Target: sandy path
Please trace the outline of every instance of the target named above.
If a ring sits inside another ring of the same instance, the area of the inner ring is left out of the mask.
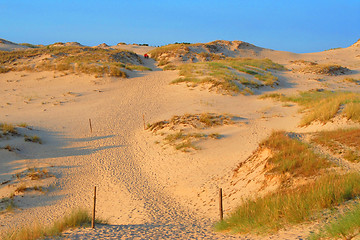
[[[138,237],[147,239],[170,238],[212,238],[216,235],[209,229],[209,220],[204,219],[200,221],[192,211],[185,208],[168,194],[157,180],[143,173],[142,166],[143,162],[139,160],[145,157],[134,140],[134,132],[142,126],[142,120],[141,113],[152,111],[151,116],[163,111],[163,104],[169,102],[165,94],[160,94],[167,86],[168,78],[164,76],[165,72],[152,72],[141,78],[129,79],[121,83],[121,88],[116,88],[112,94],[113,97],[98,105],[96,109],[90,110],[97,115],[92,118],[96,136],[100,136],[98,141],[88,142],[92,145],[97,142],[101,142],[100,146],[107,146],[107,150],[81,157],[82,167],[87,168],[83,172],[91,173],[94,177],[88,176],[93,182],[85,182],[82,178],[78,182],[73,178],[68,178],[72,185],[80,185],[75,189],[81,189],[80,186],[88,190],[81,193],[77,192],[75,199],[88,194],[94,183],[98,188],[98,215],[109,220],[111,224],[121,224],[117,226],[104,226],[94,231],[87,231],[79,230],[80,236],[77,231],[64,235],[71,239],[88,239],[109,238],[134,238]],[[150,162],[146,164],[154,164]]]

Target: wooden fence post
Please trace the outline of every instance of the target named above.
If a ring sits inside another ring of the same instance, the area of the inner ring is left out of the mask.
[[[219,191],[219,205],[220,217],[220,221],[223,221],[223,207],[222,192],[222,188],[220,188]]]
[[[94,199],[93,205],[92,220],[92,228],[95,228],[95,217],[96,201],[96,185],[94,188],[94,196],[93,201]]]
[[[91,119],[89,117],[89,120],[90,130],[92,134],[92,128]]]

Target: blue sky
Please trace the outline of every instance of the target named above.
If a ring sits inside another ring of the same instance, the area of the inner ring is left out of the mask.
[[[76,41],[86,45],[97,45],[104,42],[112,46],[119,42],[134,43],[147,43],[151,45],[161,45],[177,42],[207,42],[220,39],[227,40],[242,40],[259,46],[277,50],[290,51],[298,53],[320,51],[331,48],[348,46],[360,39],[360,0],[272,0],[203,0],[184,0],[180,1],[168,0],[159,0],[155,1],[147,0],[105,0],[101,1],[85,0],[0,0],[0,37],[18,43],[26,42],[36,44],[50,44],[56,42]]]

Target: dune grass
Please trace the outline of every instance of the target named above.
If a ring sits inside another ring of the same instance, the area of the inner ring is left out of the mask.
[[[144,71],[152,71],[152,69],[148,67],[146,67],[142,65],[137,65],[129,64],[124,67],[129,70]]]
[[[308,64],[305,66],[301,68],[296,70],[297,71],[307,73],[312,73],[326,75],[336,75],[345,74],[349,69],[345,67],[339,66],[341,65],[331,64],[320,64],[314,63],[312,64]]]
[[[334,220],[321,229],[318,233],[314,233],[310,235],[309,240],[327,239],[331,238],[332,239],[351,239],[355,237],[360,235],[360,204],[358,206],[347,212],[343,215],[338,217],[338,219]]]
[[[7,240],[31,240],[40,239],[45,237],[49,237],[58,236],[65,230],[70,228],[74,228],[84,226],[90,226],[91,222],[91,216],[86,210],[78,208],[73,210],[68,214],[56,221],[50,226],[44,226],[39,223],[32,224],[19,229],[14,229],[2,234],[0,239]]]
[[[231,116],[226,114],[220,115],[212,113],[203,113],[201,114],[185,114],[181,116],[174,116],[169,120],[165,120],[153,123],[154,124],[148,124],[147,128],[155,134],[159,134],[165,137],[163,137],[164,143],[163,145],[168,145],[173,146],[176,150],[180,150],[184,152],[188,152],[191,150],[200,150],[201,148],[196,145],[194,141],[212,139],[221,139],[223,136],[218,133],[204,133],[193,131],[196,129],[202,129],[202,130],[218,126],[234,124],[234,120],[235,116]],[[160,143],[159,141],[156,141],[156,145]],[[162,131],[160,130],[164,130],[166,127],[166,131]],[[161,131],[160,133],[157,131]]]
[[[342,81],[345,82],[353,83],[359,85],[360,83],[360,79],[356,79],[349,77],[344,78]]]
[[[182,82],[191,83],[193,87],[201,84],[210,84],[210,90],[222,91],[231,94],[235,94],[239,93],[246,94],[253,94],[250,88],[258,88],[262,86],[272,86],[277,83],[277,78],[271,72],[267,71],[271,69],[280,70],[286,69],[281,65],[275,63],[268,59],[233,58],[227,58],[227,59],[209,62],[191,63],[184,64],[178,67],[180,77],[171,82],[174,84]],[[245,78],[242,74],[246,74],[249,75],[249,79]],[[254,77],[256,79],[251,79],[250,75]]]
[[[12,124],[4,123],[0,123],[0,131],[2,131],[2,134],[5,135],[13,134],[14,135],[18,133],[14,125]]]
[[[21,71],[25,70],[30,71],[57,71],[83,73],[93,75],[100,77],[105,76],[126,77],[126,74],[123,70],[126,64],[128,70],[147,70],[149,69],[141,65],[142,63],[141,58],[135,53],[125,50],[121,50],[97,48],[74,46],[48,46],[46,47],[37,48],[8,52],[0,51],[0,63],[3,67],[1,72],[14,71]],[[39,59],[36,61],[32,60]]]
[[[223,221],[216,224],[215,228],[220,231],[226,230],[233,232],[246,233],[250,232],[255,233],[264,233],[278,230],[289,224],[295,224],[310,220],[315,217],[319,217],[321,210],[333,207],[348,200],[360,196],[360,177],[359,173],[349,173],[345,175],[332,174],[323,176],[314,182],[309,184],[303,185],[295,189],[276,192],[254,200],[248,200],[241,204],[239,208]]]
[[[183,49],[187,50],[188,48],[186,47],[190,45],[188,44],[170,44],[164,46],[158,47],[154,49],[149,52],[150,56],[157,61],[160,60],[159,58],[162,54],[167,53],[173,53],[179,50],[179,49]]]
[[[316,133],[312,141],[316,143],[324,146],[328,148],[332,153],[337,154],[342,154],[343,158],[351,162],[360,162],[360,129],[339,129],[332,131],[324,131]]]
[[[313,176],[318,174],[321,169],[325,169],[331,165],[329,161],[313,152],[308,145],[305,144],[296,139],[292,139],[282,131],[277,131],[279,132],[274,132],[264,141],[259,145],[262,147],[269,148],[273,152],[273,156],[268,160],[268,171],[273,173],[280,174],[289,174],[292,176]]]
[[[286,96],[279,94],[267,94],[262,96],[261,98],[272,98],[279,101],[288,102],[292,102],[296,103],[302,107],[301,112],[305,113],[305,114],[300,123],[300,126],[306,126],[311,124],[312,122],[317,121],[324,124],[334,118],[337,114],[341,114],[343,116],[356,122],[360,122],[360,94],[351,92],[339,91],[309,91],[305,92],[302,92],[298,95],[294,96]]]

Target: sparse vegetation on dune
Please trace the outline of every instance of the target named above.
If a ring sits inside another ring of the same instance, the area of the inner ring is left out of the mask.
[[[149,52],[150,56],[157,61],[161,60],[158,58],[165,53],[174,53],[180,50],[187,52],[189,51],[189,47],[188,49],[189,44],[170,44],[164,46],[158,47],[154,49]]]
[[[360,84],[360,79],[356,79],[348,77],[347,77],[343,79],[343,83],[344,82],[354,83],[358,85]]]
[[[214,228],[220,231],[229,231],[239,233],[252,233],[261,234],[276,231],[287,226],[317,219],[321,219],[326,209],[332,209],[349,200],[359,199],[360,195],[360,174],[357,172],[337,173],[333,166],[328,160],[312,151],[310,146],[301,142],[296,134],[281,132],[274,132],[265,140],[260,144],[260,148],[266,148],[271,150],[271,154],[265,166],[265,174],[271,173],[289,178],[301,178],[303,183],[296,185],[283,185],[275,191],[264,196],[252,199],[245,199],[238,208],[222,221],[217,223]],[[359,129],[352,129],[318,133],[317,137],[321,137],[321,142],[334,141],[336,140],[342,144],[357,146],[360,138]],[[348,235],[354,232],[355,229],[359,230],[359,224],[348,224],[348,219],[354,220],[353,212],[350,212],[330,227],[333,229],[344,229],[344,233]],[[315,235],[323,237],[331,235]],[[277,97],[280,95],[273,95]]]
[[[159,134],[163,136],[164,145],[168,145],[173,146],[176,150],[180,150],[186,152],[193,150],[197,150],[201,149],[193,142],[202,139],[219,139],[223,136],[218,133],[210,133],[194,132],[194,129],[204,130],[213,127],[225,125],[235,124],[235,116],[225,115],[219,115],[212,113],[204,113],[202,114],[186,114],[182,116],[174,116],[169,120],[160,121],[152,124],[148,124],[148,129],[157,135]],[[156,143],[158,144],[161,142],[157,141]]]
[[[0,51],[0,62],[2,66],[0,72],[17,71],[21,71],[25,70],[30,71],[60,71],[80,73],[90,74],[100,77],[104,76],[127,77],[126,73],[124,72],[124,68],[131,70],[139,70],[143,71],[149,69],[141,65],[142,63],[141,58],[135,53],[125,50],[120,50],[97,48],[74,46],[50,46],[9,52],[5,51]]]
[[[273,152],[273,156],[268,159],[267,171],[278,174],[287,174],[294,177],[301,176],[313,176],[319,174],[320,169],[326,169],[331,165],[329,161],[322,157],[316,154],[305,144],[296,139],[290,138],[285,132],[279,131],[281,132],[273,132],[269,138],[264,141],[259,145],[262,147],[269,148]]]
[[[351,92],[335,91],[325,91],[312,91],[302,92],[296,96],[285,96],[281,94],[267,94],[262,96],[261,98],[272,98],[279,101],[288,102],[293,102],[298,104],[302,107],[301,111],[305,114],[300,124],[302,126],[306,126],[310,124],[315,121],[318,121],[324,124],[333,119],[335,116],[340,115],[356,122],[360,122],[360,94]]]
[[[360,234],[360,206],[358,205],[344,214],[337,217],[337,219],[332,221],[325,226],[321,229],[320,229],[318,233],[313,233],[309,238],[310,240],[327,239],[331,238],[332,239],[352,239]]]
[[[319,64],[315,62],[308,61],[302,60],[298,60],[294,61],[291,61],[291,63],[302,66],[294,69],[292,70],[295,72],[308,73],[326,75],[330,75],[328,76],[334,75],[338,75],[345,74],[349,71],[350,71],[347,67],[343,67],[339,65],[333,64]]]
[[[14,135],[18,133],[14,125],[12,124],[4,123],[0,123],[0,130],[1,130],[3,135],[10,135],[8,134]]]
[[[333,174],[322,176],[314,182],[299,187],[295,189],[285,190],[270,194],[263,197],[252,200],[247,200],[224,221],[217,223],[216,230],[228,230],[234,232],[245,233],[249,232],[256,233],[260,233],[278,230],[287,225],[300,223],[317,217],[322,210],[333,207],[348,200],[353,199],[360,196],[360,175],[357,173],[350,173],[343,175]]]
[[[180,78],[179,78],[171,82],[174,84],[183,82],[190,83],[194,87],[200,84],[208,84],[210,85],[209,89],[219,91],[225,92],[229,94],[239,93],[246,94],[253,94],[251,88],[258,88],[262,86],[274,86],[277,82],[278,79],[272,73],[268,71],[269,69],[282,70],[286,69],[281,65],[277,64],[268,59],[228,58],[229,59],[210,62],[184,64],[178,67]],[[244,74],[249,76],[250,79],[244,78]]]
[[[332,131],[324,131],[316,133],[312,141],[316,143],[326,147],[334,154],[340,154],[345,159],[351,162],[360,162],[360,129],[339,129]]]
[[[62,218],[56,221],[50,226],[44,226],[40,223],[36,223],[19,229],[14,229],[2,234],[1,235],[1,239],[8,240],[34,240],[49,237],[53,237],[58,236],[65,230],[70,228],[74,228],[84,226],[89,226],[91,223],[91,217],[87,210],[81,209],[73,209],[70,213],[66,215]]]

